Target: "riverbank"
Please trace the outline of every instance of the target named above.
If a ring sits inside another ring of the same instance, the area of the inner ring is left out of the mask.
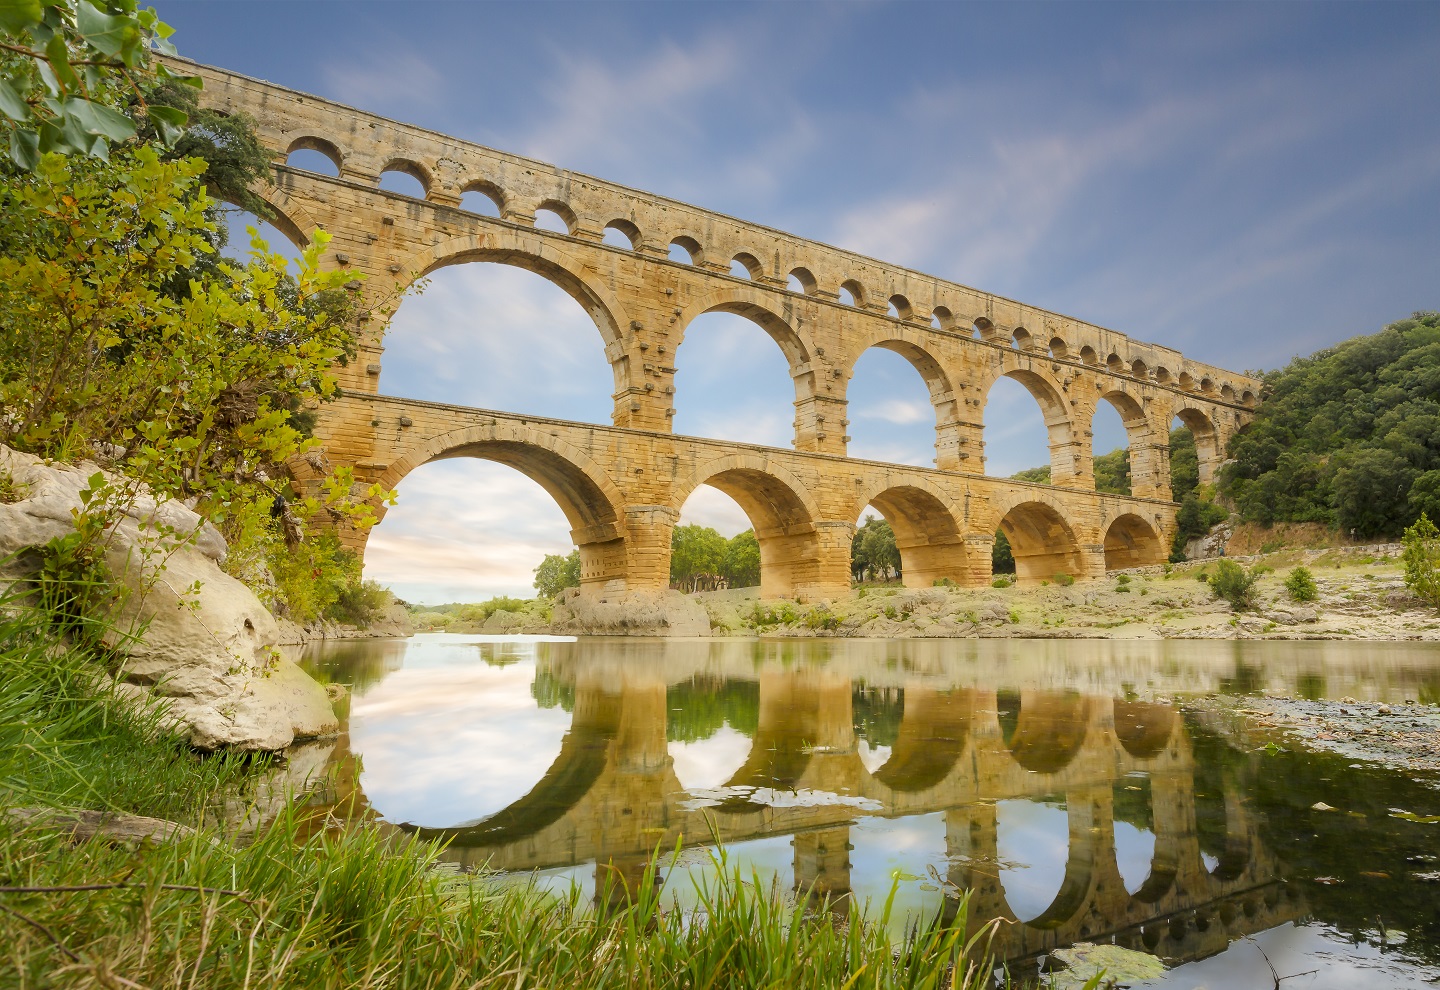
[[[796,637],[939,638],[1178,639],[1322,639],[1368,641],[1440,641],[1440,613],[1413,596],[1404,585],[1398,544],[1331,548],[1291,549],[1230,559],[1260,571],[1253,609],[1237,612],[1214,594],[1204,577],[1217,569],[1213,560],[1112,572],[1104,581],[1020,587],[906,589],[899,586],[861,588],[842,599],[812,603],[761,599],[756,588],[690,595],[704,608],[713,635]],[[488,611],[484,622],[447,624],[446,632],[552,634],[549,602],[536,601]],[[1283,584],[1293,568],[1304,565],[1313,574],[1318,594],[1313,602],[1293,602]]]

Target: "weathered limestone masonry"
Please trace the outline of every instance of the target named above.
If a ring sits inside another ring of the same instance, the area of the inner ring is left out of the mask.
[[[1163,562],[1174,527],[1167,458],[1169,425],[1177,414],[1196,434],[1203,481],[1213,477],[1228,438],[1251,417],[1261,383],[1109,330],[781,232],[366,113],[227,71],[184,63],[206,80],[203,99],[218,109],[250,113],[275,159],[275,184],[260,191],[278,214],[276,224],[301,245],[320,227],[332,234],[330,262],[367,275],[355,288],[371,311],[359,360],[339,370],[346,397],[321,409],[319,429],[330,465],[354,465],[359,479],[392,485],[427,460],[470,455],[509,463],[544,486],[566,511],[582,554],[584,593],[599,596],[667,587],[670,535],[687,496],[702,483],[730,494],[749,514],[761,544],[763,593],[822,599],[849,590],[849,542],[865,504],[877,507],[896,530],[907,585],[925,587],[944,577],[968,586],[988,582],[993,534],[1002,527],[1014,548],[1020,580],[1032,584],[1060,573],[1093,579],[1109,568]],[[397,289],[440,268],[473,260],[523,267],[550,279],[586,307],[601,332],[615,381],[613,427],[600,427],[379,396],[385,300]],[[690,320],[713,310],[741,314],[766,329],[788,360],[796,391],[793,450],[673,436],[675,354]],[[847,459],[846,388],[855,363],[872,346],[905,356],[928,384],[936,416],[935,468],[921,469]],[[984,478],[982,415],[990,386],[1002,375],[1020,381],[1039,402],[1049,429],[1053,487]],[[1128,430],[1134,497],[1094,493],[1090,424],[1100,401],[1117,408]],[[320,151],[335,164],[339,178],[290,167],[285,158],[298,149]],[[376,188],[387,170],[412,174],[426,190],[423,201]],[[499,218],[461,211],[459,198],[472,190],[496,202]],[[540,209],[560,215],[568,234],[534,227]],[[624,233],[632,249],[601,243],[607,228]],[[669,258],[672,244],[689,253],[689,264]],[[363,550],[363,533],[346,537]]]

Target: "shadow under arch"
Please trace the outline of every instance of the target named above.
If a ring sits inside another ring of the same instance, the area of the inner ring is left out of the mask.
[[[699,466],[691,476],[674,487],[674,504],[681,507],[700,485],[711,485],[734,500],[751,522],[760,548],[761,595],[765,597],[794,597],[797,591],[817,582],[820,576],[820,541],[815,521],[821,517],[820,509],[805,485],[762,455],[744,453],[725,456]]]
[[[1018,693],[1002,692],[996,695],[997,715],[1002,739],[1017,764],[1033,773],[1052,774],[1065,770],[1083,748],[1088,734],[1090,706],[1086,698],[1075,692],[1023,691]]]
[[[974,703],[974,691],[939,691],[921,688],[906,688],[902,720],[888,760],[871,774],[876,781],[893,791],[907,793],[921,792],[936,786],[950,774],[965,751],[969,742]]]
[[[942,580],[949,580],[957,584],[967,584],[969,565],[964,537],[954,512],[941,492],[922,479],[917,478],[870,493],[855,511],[857,518],[866,505],[874,506],[891,526],[901,559],[901,571],[904,587],[927,588]]]
[[[571,536],[581,553],[581,590],[604,590],[606,585],[623,580],[624,553],[623,496],[601,469],[582,452],[544,431],[508,424],[467,427],[428,439],[393,462],[378,481],[383,488],[394,489],[407,474],[428,462],[469,456],[511,466],[541,486],[557,503],[571,526]],[[377,514],[383,519],[384,505],[377,507]]]
[[[1106,529],[1103,543],[1106,570],[1114,570],[1163,563],[1166,558],[1165,548],[1159,531],[1142,517],[1134,513],[1125,513],[1113,520]]]
[[[563,740],[560,753],[537,784],[523,797],[497,812],[482,819],[448,828],[436,828],[402,825],[402,829],[426,839],[441,839],[456,847],[469,848],[503,846],[528,838],[560,820],[586,796],[605,772],[611,760],[611,748],[620,731],[623,706],[622,695],[596,692],[578,693],[571,727]]]
[[[1078,539],[1059,508],[1040,498],[1022,496],[1013,504],[1002,503],[999,508],[1003,513],[997,522],[1010,544],[1015,563],[1017,584],[1024,586],[1033,586],[1062,574],[1078,578],[1085,574]]]

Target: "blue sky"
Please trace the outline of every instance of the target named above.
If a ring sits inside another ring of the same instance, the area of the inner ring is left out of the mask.
[[[1440,308],[1440,72],[1440,4],[734,4],[190,2],[160,4],[182,54],[473,140],[816,238],[1098,323],[1232,369],[1267,368],[1422,309]],[[611,382],[594,328],[568,298],[529,274],[490,265],[445,269],[425,295],[402,304],[386,345],[384,392],[608,422]],[[435,601],[524,591],[539,556],[568,548],[564,519],[525,478],[493,465],[446,461],[414,472],[373,539],[366,571],[414,599]],[[677,355],[677,430],[788,445],[792,392],[778,350],[762,332],[736,317],[699,320]],[[867,354],[851,387],[852,453],[928,464],[933,423],[919,375],[892,354]],[[1044,433],[1034,401],[1016,384],[1001,382],[986,407],[988,470],[1001,475],[1046,461]],[[732,502],[703,488],[685,515],[733,533],[746,523]],[[532,369],[509,343],[526,326],[552,334],[563,362]],[[1124,443],[1117,416],[1105,409],[1095,427],[1100,452]]]

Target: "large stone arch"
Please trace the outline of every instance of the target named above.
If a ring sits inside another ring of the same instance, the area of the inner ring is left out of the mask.
[[[965,538],[952,498],[937,486],[921,476],[908,478],[886,478],[863,490],[854,510],[856,518],[868,504],[875,507],[892,527],[901,559],[901,574],[904,586],[914,588],[930,587],[939,581],[947,580],[963,585],[968,583],[970,571]]]
[[[1076,578],[1089,576],[1085,565],[1079,536],[1069,520],[1067,507],[1055,496],[1042,490],[1028,490],[1013,493],[992,503],[981,517],[987,521],[986,534],[992,534],[997,528],[1006,534],[1016,565],[1017,584],[1032,586],[1061,574]]]
[[[847,389],[859,361],[870,349],[879,348],[900,355],[915,369],[926,386],[935,415],[935,448],[937,452],[937,465],[952,469],[959,467],[947,453],[956,447],[957,420],[959,412],[950,373],[925,345],[927,334],[923,330],[886,326],[857,340],[840,367]]]
[[[672,502],[676,519],[691,494],[705,483],[730,496],[743,509],[754,528],[761,554],[761,595],[767,597],[795,597],[797,590],[823,583],[821,543],[816,522],[824,517],[808,486],[760,453],[745,452],[723,456],[701,464],[690,475],[674,484]]]
[[[1168,556],[1161,531],[1137,513],[1129,512],[1117,516],[1105,529],[1103,543],[1106,571],[1164,563]]]
[[[480,232],[452,237],[409,257],[410,271],[396,276],[406,286],[442,268],[473,262],[487,262],[508,265],[532,272],[552,282],[577,301],[593,320],[604,342],[606,357],[612,367],[617,393],[623,392],[631,380],[626,345],[627,312],[619,299],[582,259],[567,250],[552,237],[540,232],[495,225]]]
[[[1070,406],[1063,387],[1046,371],[1038,367],[1033,355],[1015,351],[1001,350],[996,364],[987,380],[981,384],[982,394],[981,402],[982,416],[987,408],[991,389],[1000,378],[1009,378],[1021,384],[1038,403],[1047,431],[1052,485],[1070,485],[1083,475],[1082,462],[1089,454],[1088,450],[1081,451],[1077,441]]]
[[[377,481],[385,489],[394,489],[409,473],[427,462],[462,457],[473,457],[511,466],[541,486],[557,503],[571,526],[571,537],[581,552],[581,590],[592,595],[623,588],[626,581],[626,536],[623,495],[608,476],[584,452],[540,429],[498,423],[460,429],[425,439],[389,465]],[[376,513],[383,518],[384,506],[379,506]]]
[[[1214,420],[1215,409],[1207,404],[1184,397],[1172,409],[1172,418],[1179,418],[1186,428],[1190,429],[1195,442],[1199,471],[1200,484],[1214,484],[1217,480],[1218,470],[1223,457],[1221,434]]]

